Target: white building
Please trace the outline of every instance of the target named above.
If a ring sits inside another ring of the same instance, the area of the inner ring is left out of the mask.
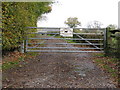
[[[60,35],[64,37],[73,37],[73,29],[71,28],[61,28],[60,31]]]

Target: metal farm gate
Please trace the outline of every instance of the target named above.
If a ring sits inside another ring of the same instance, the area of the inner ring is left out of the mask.
[[[29,27],[29,32],[28,30],[26,39],[23,44],[23,49],[24,47],[25,52],[72,52],[76,53],[83,52],[104,52],[104,50],[106,46],[106,30],[105,28],[99,29],[94,29],[96,28],[91,29],[85,28],[72,28],[74,29],[68,28],[60,28],[44,27]]]

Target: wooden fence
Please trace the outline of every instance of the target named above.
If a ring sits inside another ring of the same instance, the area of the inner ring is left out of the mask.
[[[107,40],[106,38],[107,41],[106,42],[107,45],[106,46],[105,52],[106,56],[114,56],[118,58],[120,58],[120,29],[112,30],[109,29],[111,28],[107,28],[106,33]]]

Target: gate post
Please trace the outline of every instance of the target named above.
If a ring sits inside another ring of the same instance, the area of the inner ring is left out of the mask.
[[[105,28],[104,35],[104,47],[105,57],[107,54],[108,49],[107,51],[108,48],[108,40],[107,42],[108,36],[108,28]]]
[[[25,47],[24,49],[25,44],[24,43],[24,39],[21,45],[21,53],[22,53],[26,52],[24,51]]]

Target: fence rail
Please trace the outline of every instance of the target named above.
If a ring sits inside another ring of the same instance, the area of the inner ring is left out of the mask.
[[[28,38],[28,41],[30,39],[34,39],[47,40],[53,40],[51,39],[56,40],[56,39],[63,40],[105,40],[103,39],[85,39],[73,38]]]
[[[72,34],[84,35],[103,35],[105,34],[97,33],[74,33]],[[59,35],[61,33],[52,33],[46,32],[48,33],[44,32],[34,32],[36,33],[33,32],[31,33],[26,33],[29,34],[58,34]]]
[[[69,53],[69,52],[74,53],[81,53],[79,52],[88,53],[93,53],[91,52],[95,53],[94,52],[98,53],[105,52],[103,51],[78,51],[74,50],[76,51],[71,50],[73,51],[69,50],[27,50],[27,52],[56,52]]]
[[[26,27],[29,29],[57,29],[66,28],[68,27]],[[74,29],[78,29],[89,30],[105,30],[107,28],[72,28]]]
[[[94,51],[95,48],[84,48],[72,47],[26,47],[29,48],[34,48],[47,49],[91,49],[89,50],[93,49]],[[100,50],[101,49],[101,50],[105,48],[97,48],[96,49]]]
[[[91,45],[88,43],[28,43],[28,45],[31,44],[46,44],[53,45],[51,44],[58,45]],[[101,43],[102,44],[96,43],[92,43],[92,45],[104,45]]]

